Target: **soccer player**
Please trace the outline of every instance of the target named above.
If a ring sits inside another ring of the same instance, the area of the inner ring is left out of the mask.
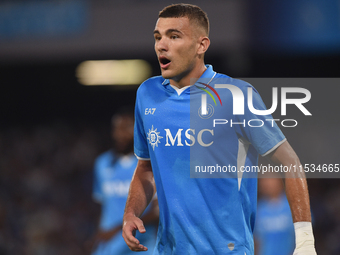
[[[257,165],[258,154],[266,156],[275,164],[301,166],[298,158],[280,130],[270,116],[256,115],[243,105],[237,105],[236,110],[243,110],[243,114],[233,114],[233,93],[238,99],[243,95],[252,94],[254,109],[265,110],[265,106],[257,92],[250,84],[215,72],[212,67],[204,64],[204,55],[210,44],[209,35],[209,25],[207,15],[197,6],[186,4],[176,4],[165,7],[160,13],[154,30],[155,48],[162,75],[148,79],[139,88],[137,92],[135,115],[134,151],[139,160],[131,185],[124,215],[123,228],[123,236],[130,249],[136,251],[147,251],[146,245],[133,235],[136,230],[142,233],[146,232],[140,216],[153,196],[157,188],[160,216],[156,246],[153,254],[224,254],[247,255],[254,254],[253,231],[256,211],[257,189],[257,179],[242,174],[239,170]],[[295,255],[315,255],[314,239],[312,231],[308,190],[304,174],[291,172],[285,180],[286,193],[290,204],[296,232],[296,244]],[[214,178],[204,178],[215,171],[220,173]]]
[[[133,112],[125,110],[113,116],[111,125],[112,129],[113,149],[103,153],[96,160],[94,168],[94,188],[93,193],[94,199],[100,203],[102,207],[99,228],[95,238],[94,250],[92,254],[99,255],[110,255],[114,254],[121,255],[125,255],[133,253],[126,245],[122,237],[122,224],[124,209],[132,176],[136,166],[137,160],[133,153],[133,125],[134,121]],[[145,213],[142,218],[145,222],[148,233],[145,235],[138,235],[141,241],[146,243],[152,247],[155,245],[156,237],[156,225],[158,222],[158,206],[155,199]]]
[[[254,235],[256,243],[256,254],[261,255],[292,255],[295,247],[295,240],[293,221],[289,205],[286,197],[284,193],[283,181],[274,174],[272,174],[267,177],[259,179],[259,194],[261,194],[261,198],[258,203],[258,205]]]

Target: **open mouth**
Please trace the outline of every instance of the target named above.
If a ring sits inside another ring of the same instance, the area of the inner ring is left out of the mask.
[[[167,58],[163,56],[160,56],[159,59],[160,65],[162,69],[167,68],[170,64],[171,62],[172,61]]]

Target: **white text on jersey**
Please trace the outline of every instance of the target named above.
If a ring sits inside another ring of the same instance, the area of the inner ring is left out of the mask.
[[[149,114],[153,115],[156,109],[157,108],[145,108],[145,115],[149,115]]]

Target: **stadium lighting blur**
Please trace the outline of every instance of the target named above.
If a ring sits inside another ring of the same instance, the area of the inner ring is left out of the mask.
[[[136,60],[111,60],[89,61],[85,61],[79,64],[79,65],[76,69],[76,76],[80,84],[87,85],[137,85],[141,83],[146,79],[150,77],[152,70],[150,64],[144,60],[134,59]]]

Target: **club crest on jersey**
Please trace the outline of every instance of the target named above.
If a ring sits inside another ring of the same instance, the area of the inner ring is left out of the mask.
[[[160,133],[161,132],[157,132],[157,128],[155,129],[154,130],[153,124],[151,129],[149,129],[148,135],[147,133],[147,138],[153,149],[153,151],[155,147],[158,147],[159,142],[160,144],[160,139],[163,138],[163,137],[159,135]]]

